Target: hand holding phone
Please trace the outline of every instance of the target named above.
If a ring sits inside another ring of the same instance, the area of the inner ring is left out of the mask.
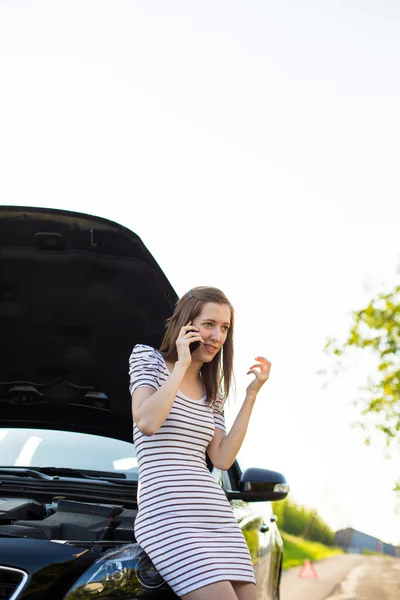
[[[190,342],[189,347],[190,352],[192,355],[194,351],[195,353],[195,349],[196,351],[200,345],[200,343],[199,341],[195,341],[191,343]]]
[[[189,348],[190,354],[192,354],[197,350],[200,345],[201,342],[199,341],[194,341],[190,343],[189,344]],[[190,330],[185,333],[188,333],[192,331],[193,330]],[[199,332],[194,332],[197,333]],[[189,324],[191,324],[190,322]]]

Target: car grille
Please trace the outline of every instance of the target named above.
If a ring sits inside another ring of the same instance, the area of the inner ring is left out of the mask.
[[[29,576],[24,571],[10,567],[0,566],[0,600],[13,600],[17,599],[25,584]]]

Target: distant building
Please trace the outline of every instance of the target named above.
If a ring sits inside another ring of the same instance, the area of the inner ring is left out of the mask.
[[[351,528],[345,528],[347,529],[340,530],[335,533],[335,544],[338,546],[351,553],[360,553],[365,550],[374,552],[383,553],[391,556],[400,557],[400,548],[383,542],[376,538]]]

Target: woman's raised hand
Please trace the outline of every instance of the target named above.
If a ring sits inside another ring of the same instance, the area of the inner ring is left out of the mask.
[[[269,360],[264,357],[259,356],[255,357],[256,362],[249,370],[247,374],[255,374],[255,379],[251,382],[246,391],[247,395],[257,395],[258,392],[267,380],[268,380],[272,364]]]
[[[176,343],[178,357],[178,361],[186,366],[191,365],[191,355],[189,346],[192,342],[196,342],[205,343],[201,336],[197,327],[193,326],[190,320],[189,323],[181,328]]]

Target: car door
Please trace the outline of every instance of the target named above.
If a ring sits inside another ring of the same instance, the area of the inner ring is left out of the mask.
[[[274,583],[276,579],[275,573],[279,550],[276,546],[275,539],[275,524],[271,522],[272,512],[270,502],[245,502],[241,500],[231,499],[230,504],[248,545],[253,563],[257,584],[257,600],[274,600]],[[231,490],[238,490],[237,473],[234,465],[229,471],[222,472],[216,469],[213,470],[213,474],[220,483],[228,497]]]

